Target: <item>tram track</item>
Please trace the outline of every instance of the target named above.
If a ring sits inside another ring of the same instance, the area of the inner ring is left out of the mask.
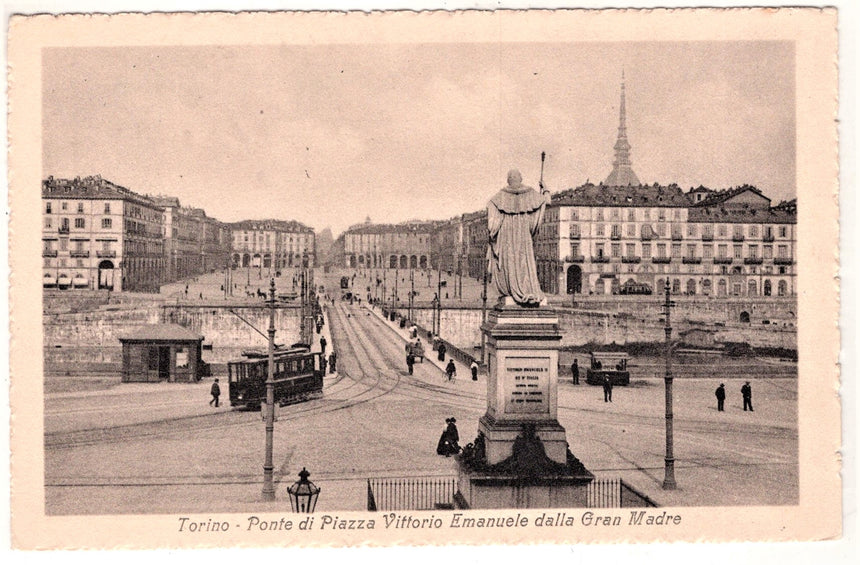
[[[430,383],[418,378],[405,375],[396,362],[403,340],[374,316],[344,315],[349,309],[338,303],[329,321],[333,336],[337,340],[341,362],[338,379],[326,387],[324,398],[312,400],[281,411],[279,420],[288,421],[346,409],[376,400],[392,393],[417,400],[437,402],[462,409],[480,410],[486,396]],[[65,449],[98,444],[131,441],[204,431],[260,425],[256,414],[249,421],[247,412],[233,412],[173,417],[138,423],[45,434],[45,449]],[[764,438],[796,438],[796,429],[776,426],[759,427],[755,429],[735,430],[720,429],[718,433],[748,437],[752,434]],[[675,432],[713,436],[719,424],[711,421],[685,419],[675,423]],[[594,408],[559,404],[559,410],[585,413],[590,423],[617,426],[612,414]],[[661,415],[625,414],[625,425],[661,429],[665,424]],[[181,403],[161,403],[166,407]],[[355,369],[348,367],[353,360],[356,364]],[[339,387],[347,379],[349,384]]]
[[[87,446],[173,436],[198,431],[208,431],[260,425],[256,415],[249,421],[247,411],[233,411],[209,414],[172,417],[131,424],[88,428],[80,430],[44,433],[45,450],[68,449]],[[366,396],[381,385],[380,376],[370,385],[365,384],[365,388],[343,398],[331,397],[361,384],[375,374],[380,375],[379,371],[362,371],[361,377],[357,379],[348,371],[344,370],[344,377],[331,384],[327,390],[330,396],[291,406],[300,408],[282,411],[277,418],[284,421],[342,410],[374,400],[390,392],[397,384],[390,390],[385,390],[380,394]],[[346,379],[353,381],[349,385],[337,390],[331,390],[333,386]]]

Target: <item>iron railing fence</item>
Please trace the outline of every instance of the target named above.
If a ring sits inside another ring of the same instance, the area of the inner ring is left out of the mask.
[[[454,507],[454,497],[458,489],[456,477],[432,476],[396,478],[373,478],[367,479],[367,508],[371,511],[420,510],[430,510]]]
[[[461,503],[456,503],[459,492],[456,477],[425,476],[405,478],[377,478],[367,479],[367,511],[433,510],[466,507]],[[654,501],[619,478],[595,479],[586,486],[586,508],[615,508],[658,507]]]
[[[616,508],[639,507],[657,507],[655,502],[619,478],[610,479],[596,479],[588,485],[586,500],[586,507],[591,508]]]

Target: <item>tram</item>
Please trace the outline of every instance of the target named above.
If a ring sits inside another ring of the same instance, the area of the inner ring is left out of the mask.
[[[288,349],[276,351],[274,359],[274,401],[281,406],[320,397],[322,393],[324,375],[320,369],[320,352],[311,352],[308,346],[294,346]],[[268,356],[256,351],[243,352],[244,358],[228,362],[229,395],[231,406],[257,410],[266,402],[266,383],[268,375]]]

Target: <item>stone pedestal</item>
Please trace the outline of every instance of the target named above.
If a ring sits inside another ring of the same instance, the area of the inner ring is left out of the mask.
[[[487,412],[479,419],[479,435],[471,448],[464,451],[460,458],[460,489],[463,504],[473,508],[519,508],[584,506],[587,486],[594,476],[568,451],[565,430],[557,421],[558,385],[558,350],[561,337],[556,313],[547,307],[526,308],[502,301],[491,311],[482,329],[485,335],[488,369]]]
[[[523,423],[534,423],[536,433],[544,445],[548,458],[560,463],[565,463],[567,450],[565,430],[557,421],[558,367],[558,349],[561,337],[558,327],[558,318],[554,311],[545,307],[526,308],[501,304],[489,312],[488,319],[482,330],[486,336],[488,372],[487,412],[479,421],[479,431],[485,435],[487,463],[493,465],[510,457],[513,441],[521,434]]]

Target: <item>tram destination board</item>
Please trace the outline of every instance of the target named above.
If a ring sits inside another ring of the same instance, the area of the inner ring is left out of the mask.
[[[510,356],[505,359],[504,370],[505,388],[507,392],[505,400],[505,413],[514,414],[546,414],[550,412],[549,398],[550,360],[549,356]]]

